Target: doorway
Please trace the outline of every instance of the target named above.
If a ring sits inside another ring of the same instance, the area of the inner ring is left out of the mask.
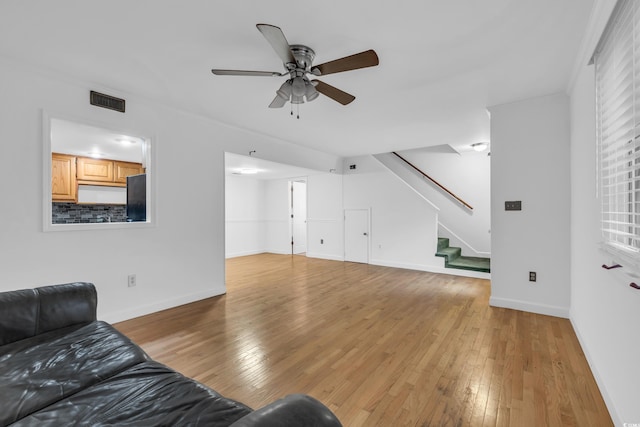
[[[361,263],[369,263],[369,218],[370,216],[369,209],[345,209],[344,224],[345,261]]]
[[[292,255],[299,254],[306,254],[307,250],[307,184],[305,179],[297,179],[290,182],[290,189],[291,193],[290,202],[291,234],[291,245]]]

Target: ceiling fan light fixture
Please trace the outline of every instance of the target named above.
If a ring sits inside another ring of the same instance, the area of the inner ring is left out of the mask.
[[[316,90],[314,85],[307,81],[306,83],[305,94],[307,102],[309,102],[314,100],[319,97],[319,92]]]
[[[291,96],[292,90],[291,80],[286,80],[281,86],[276,93],[278,96],[284,100],[288,101],[289,100]]]
[[[294,94],[293,94],[291,98],[291,104],[302,104],[304,103],[304,99],[302,95],[298,96]]]
[[[291,89],[292,87],[292,93],[294,96],[301,97],[305,95],[306,89],[305,81],[303,77],[294,77],[292,80]]]

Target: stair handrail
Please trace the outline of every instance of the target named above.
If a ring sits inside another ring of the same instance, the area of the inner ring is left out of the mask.
[[[399,154],[395,151],[391,153],[395,155],[399,158],[419,173],[438,187],[444,191],[465,207],[473,211],[473,207],[452,192],[437,181],[425,173],[420,169]]]

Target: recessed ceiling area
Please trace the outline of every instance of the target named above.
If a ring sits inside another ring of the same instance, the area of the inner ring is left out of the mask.
[[[246,177],[263,180],[268,180],[294,178],[306,177],[312,175],[317,175],[323,173],[327,173],[327,171],[318,171],[269,161],[255,157],[245,156],[227,152],[225,155],[225,174],[228,175]]]
[[[168,0],[91,2],[34,0],[27,2],[12,1],[0,3],[0,56],[53,73],[110,88],[125,96],[130,94],[277,139],[341,156],[370,154],[437,145],[465,146],[490,139],[487,107],[566,90],[593,0],[484,0],[384,2],[363,1],[309,3],[288,0],[228,2],[193,0],[178,3]],[[279,26],[291,44],[303,44],[316,51],[315,63],[322,63],[373,48],[379,56],[379,66],[326,76],[323,81],[357,97],[346,107],[325,96],[299,106],[292,117],[289,105],[281,109],[267,108],[285,78],[265,77],[213,76],[211,68],[284,71],[282,62],[255,26],[260,22]]]

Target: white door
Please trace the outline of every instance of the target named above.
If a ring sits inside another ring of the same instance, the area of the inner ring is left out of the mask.
[[[345,209],[345,261],[364,263],[368,263],[369,259],[369,210],[365,209]]]
[[[306,182],[302,181],[293,181],[291,188],[291,203],[292,233],[292,253],[295,254],[305,253],[307,249],[307,213],[306,211],[307,205]]]

